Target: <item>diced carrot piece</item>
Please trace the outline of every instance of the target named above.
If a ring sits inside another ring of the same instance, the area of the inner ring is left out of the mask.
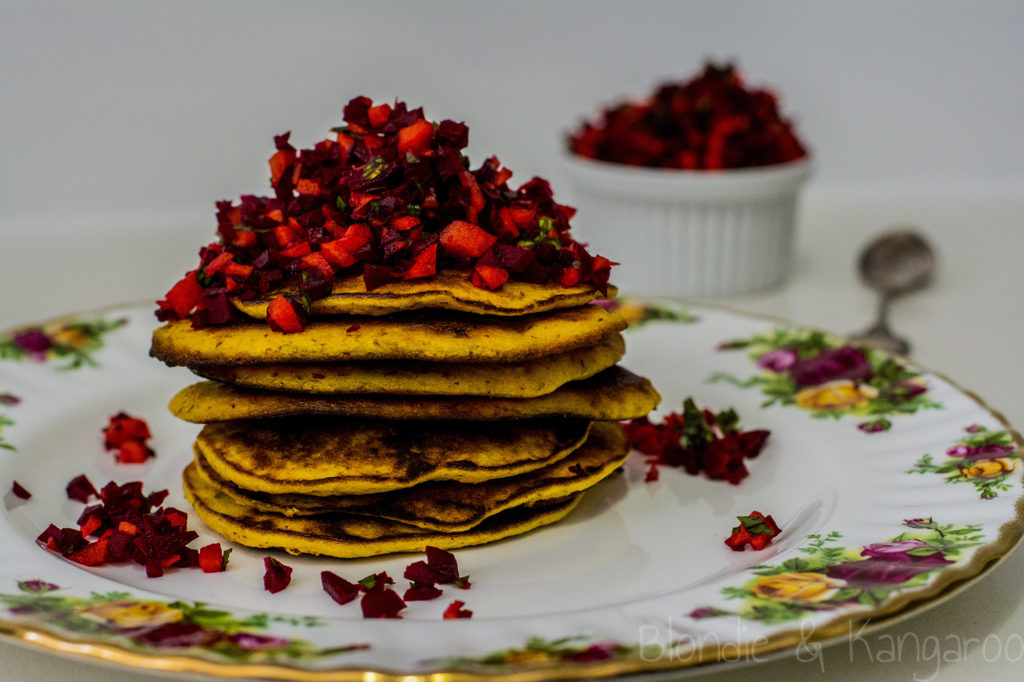
[[[370,241],[372,234],[371,228],[367,225],[363,223],[353,223],[347,228],[343,237],[339,241],[341,246],[350,253],[353,253]]]
[[[530,226],[534,219],[536,211],[534,207],[527,208],[514,206],[510,206],[508,210],[512,219],[520,228],[524,228]]]
[[[215,257],[204,269],[204,273],[208,278],[221,270],[234,259],[234,254],[230,252],[224,252]]]
[[[93,534],[102,524],[99,518],[91,515],[80,528],[80,531],[83,537]]]
[[[502,223],[501,232],[503,234],[509,234],[514,237],[517,237],[520,233],[520,228],[512,217],[510,209],[507,207],[502,207],[499,212],[499,217]]]
[[[133,464],[144,463],[153,452],[140,440],[126,440],[120,446],[116,460],[118,463],[127,464]]]
[[[578,284],[581,278],[580,270],[576,268],[562,268],[560,279],[561,286],[566,287],[570,287]]]
[[[201,569],[204,573],[220,572],[225,570],[225,565],[223,552],[220,543],[215,543],[202,547],[199,551],[198,563]]]
[[[235,230],[232,240],[233,244],[242,248],[246,248],[255,245],[258,240],[256,233],[250,230]]]
[[[294,309],[292,303],[283,296],[278,296],[269,303],[267,311],[267,320],[271,327],[284,333],[296,333],[303,331],[303,323]]]
[[[188,315],[198,302],[204,291],[196,276],[197,270],[191,270],[180,281],[176,283],[166,295],[166,299],[178,318],[184,318]]]
[[[509,272],[503,268],[489,266],[477,264],[474,268],[472,279],[472,283],[476,286],[481,288],[485,287],[491,290],[494,290],[500,287],[509,279]]]
[[[450,223],[440,232],[440,243],[446,251],[462,258],[479,257],[497,241],[497,237],[487,232],[479,226],[467,221],[455,220]]]
[[[271,183],[276,186],[287,169],[296,159],[296,155],[294,151],[282,150],[278,150],[269,160],[271,172]]]
[[[391,114],[391,107],[385,103],[371,107],[370,107],[367,113],[371,126],[378,128],[386,123]]]
[[[399,130],[397,140],[397,147],[400,154],[404,154],[411,151],[412,153],[417,155],[430,148],[431,140],[433,133],[433,125],[424,119],[420,119],[410,125]]]
[[[328,262],[340,268],[349,267],[357,262],[355,258],[346,250],[342,244],[343,240],[340,239],[322,243],[320,252]]]
[[[295,240],[296,235],[293,229],[288,225],[279,225],[273,228],[273,230],[278,246],[283,247]]]
[[[306,255],[311,253],[311,247],[308,241],[301,242],[296,242],[281,250],[281,255],[288,258],[301,258]]]
[[[306,179],[300,179],[296,185],[296,191],[301,195],[318,195],[320,191],[320,187],[318,183],[312,180]]]
[[[138,534],[139,530],[135,524],[125,521],[121,521],[118,526],[118,530],[125,533],[129,535],[134,535]]]
[[[284,223],[283,213],[281,209],[274,209],[269,211],[265,214],[267,218],[274,221],[278,223]]]
[[[302,261],[305,266],[318,270],[328,280],[332,279],[334,275],[334,269],[322,253],[318,252],[313,252],[302,257]]]
[[[402,231],[409,230],[420,224],[420,219],[415,216],[407,216],[396,218],[391,221],[391,225],[394,229]]]
[[[87,566],[93,566],[102,564],[106,561],[107,553],[108,539],[100,539],[69,555],[68,559],[79,564]]]
[[[240,277],[243,279],[247,279],[252,273],[254,268],[250,265],[246,265],[234,262],[231,262],[224,268],[225,274]]]
[[[422,251],[414,260],[403,276],[405,280],[433,276],[436,272],[436,264],[437,244],[435,243]]]

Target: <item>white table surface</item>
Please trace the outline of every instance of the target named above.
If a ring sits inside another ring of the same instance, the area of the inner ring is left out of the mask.
[[[798,241],[798,258],[792,281],[777,291],[718,300],[735,308],[783,317],[796,323],[847,333],[865,325],[874,313],[874,297],[858,283],[853,265],[858,249],[871,236],[890,224],[915,224],[935,243],[940,269],[932,288],[897,302],[892,308],[893,326],[913,341],[912,358],[980,395],[1019,429],[1024,428],[1024,360],[1019,353],[1024,330],[1024,185],[994,187],[921,187],[898,191],[825,191],[810,187],[802,205]],[[5,292],[0,329],[114,302],[156,299],[193,262],[199,245],[213,234],[212,220],[179,223],[167,217],[18,220],[0,215],[0,290]],[[1017,680],[1024,668],[1024,603],[1019,581],[1024,572],[1024,551],[1016,551],[978,580],[941,603],[878,632],[829,647],[750,666],[705,673],[708,680],[874,680]],[[81,660],[70,660],[0,641],[0,681],[23,681],[130,682],[161,678],[121,668],[107,668]]]

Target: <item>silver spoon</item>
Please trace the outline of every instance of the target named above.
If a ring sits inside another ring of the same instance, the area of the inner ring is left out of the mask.
[[[861,253],[858,264],[859,273],[865,284],[880,293],[876,322],[868,329],[852,336],[851,340],[873,346],[882,350],[904,355],[910,351],[909,341],[893,333],[889,327],[888,318],[890,303],[897,297],[926,287],[931,281],[935,268],[934,252],[926,240],[919,234],[909,229],[901,228],[884,234],[870,242]]]

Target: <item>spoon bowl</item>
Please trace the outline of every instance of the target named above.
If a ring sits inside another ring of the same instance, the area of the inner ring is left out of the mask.
[[[904,355],[910,351],[910,342],[891,331],[888,321],[888,312],[891,301],[897,297],[926,287],[931,283],[936,265],[935,253],[929,244],[919,233],[907,228],[899,228],[887,232],[868,243],[861,253],[858,262],[858,270],[864,283],[879,293],[879,304],[875,323],[868,329],[852,336],[851,340],[870,345],[891,352]]]
[[[859,272],[865,284],[879,292],[888,293],[893,296],[905,294],[925,287],[931,282],[935,268],[935,258],[933,250],[925,239],[915,231],[905,230],[888,232],[870,242],[862,251],[859,260]]]

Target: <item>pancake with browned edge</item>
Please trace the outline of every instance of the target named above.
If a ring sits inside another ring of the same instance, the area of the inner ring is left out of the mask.
[[[354,363],[275,364],[242,366],[198,367],[192,371],[205,378],[264,390],[324,394],[347,393],[372,393],[399,395],[474,395],[496,397],[528,398],[547,394],[568,382],[587,378],[615,364],[623,356],[625,345],[621,335],[615,334],[592,348],[583,348],[539,359],[501,364],[433,363],[400,360]]]
[[[373,360],[419,360],[432,362],[475,363],[517,362],[593,346],[624,329],[627,324],[622,317],[595,305],[586,305],[575,308],[513,318],[499,318],[431,312],[375,317],[352,317],[311,322],[302,332],[287,334],[274,331],[264,322],[248,322],[194,329],[188,320],[170,322],[154,330],[150,354],[171,366],[264,365],[268,363],[319,363]]]
[[[195,443],[202,456],[220,477],[248,490],[274,494],[297,493],[312,495],[365,495],[405,488],[424,482],[441,480],[474,483],[517,475],[540,468],[563,458],[583,443],[591,427],[586,420],[526,420],[499,424],[451,421],[437,422],[299,418],[253,421],[227,421],[204,426]]]
[[[389,493],[373,495],[350,495],[268,494],[246,490],[220,476],[205,460],[200,450],[196,450],[196,463],[201,471],[223,491],[240,504],[265,512],[291,516],[308,516],[340,511],[383,518],[433,530],[452,532],[467,530],[489,517],[513,507],[560,499],[592,487],[623,464],[630,450],[622,430],[617,424],[596,423],[586,443],[563,459],[537,470],[515,476],[474,483],[441,481],[423,484]]]
[[[168,408],[174,415],[186,421],[197,423],[303,415],[332,415],[400,420],[421,419],[459,419],[484,421],[554,416],[574,417],[598,420],[624,420],[646,415],[658,405],[660,397],[649,381],[616,365],[586,380],[569,383],[548,394],[533,398],[496,398],[453,396],[319,395],[261,391],[210,381],[193,384],[183,389],[172,398]]]
[[[512,280],[495,290],[474,286],[471,281],[471,272],[463,270],[444,270],[427,279],[400,280],[383,284],[368,292],[362,275],[354,275],[334,281],[331,295],[311,302],[311,315],[381,315],[417,309],[441,309],[488,315],[516,316],[585,305],[602,295],[590,286],[553,287],[549,284],[538,284]],[[234,306],[245,314],[258,319],[265,319],[268,302],[280,294],[299,295],[298,289],[272,291],[264,298],[245,301],[232,299]],[[610,286],[607,297],[613,298],[617,290]]]
[[[183,480],[185,497],[205,524],[227,539],[249,547],[282,549],[294,554],[326,555],[342,558],[353,558],[375,556],[397,552],[422,552],[427,545],[448,549],[486,543],[521,534],[561,520],[578,504],[580,496],[542,506],[514,508],[496,515],[469,530],[457,533],[442,533],[383,519],[341,513],[311,517],[290,517],[262,512],[239,504],[202,474],[193,461],[184,471]]]

